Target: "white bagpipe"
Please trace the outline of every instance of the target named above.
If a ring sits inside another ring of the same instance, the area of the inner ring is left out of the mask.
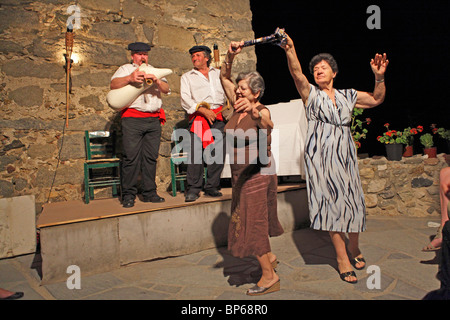
[[[142,93],[147,89],[155,83],[150,79],[146,79],[145,82],[138,86],[130,85],[130,84],[118,89],[114,89],[109,92],[106,97],[107,102],[110,107],[115,110],[119,111],[123,109],[129,105]],[[172,69],[155,68],[143,63],[138,70],[143,72],[146,74],[153,74],[159,79],[160,79],[173,73]]]

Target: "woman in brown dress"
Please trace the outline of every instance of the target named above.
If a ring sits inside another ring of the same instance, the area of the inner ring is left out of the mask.
[[[221,81],[227,96],[234,108],[234,113],[225,127],[227,147],[231,145],[230,164],[232,175],[232,199],[231,218],[228,234],[228,248],[234,256],[241,258],[252,255],[256,256],[262,270],[262,276],[255,286],[246,291],[248,295],[259,295],[280,290],[280,280],[274,269],[277,264],[276,256],[271,252],[269,237],[280,235],[284,232],[277,215],[277,179],[274,162],[270,150],[270,133],[273,128],[269,110],[263,105],[259,101],[264,91],[264,81],[258,72],[242,73],[236,78],[237,87],[231,79],[231,68],[234,57],[242,50],[243,42],[232,42],[229,47],[225,61],[221,69]]]

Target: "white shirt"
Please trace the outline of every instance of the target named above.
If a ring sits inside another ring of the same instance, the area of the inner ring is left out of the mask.
[[[226,100],[224,91],[220,79],[220,70],[212,67],[209,67],[209,80],[200,72],[197,70],[193,69],[183,74],[181,78],[180,95],[181,93],[181,105],[189,115],[195,112],[197,104],[201,102],[206,102],[210,105],[212,110],[216,109],[225,104]]]
[[[133,108],[139,111],[144,112],[155,112],[159,111],[162,105],[161,94],[156,84],[147,89],[132,102],[128,107]],[[133,63],[134,64],[126,64],[121,66],[114,74],[111,79],[123,77],[127,76],[134,72],[139,66]],[[167,81],[164,77],[160,80],[167,82]]]

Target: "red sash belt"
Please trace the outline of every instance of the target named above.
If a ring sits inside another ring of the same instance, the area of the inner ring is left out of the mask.
[[[210,144],[214,143],[214,139],[210,129],[210,126],[208,120],[197,112],[189,115],[189,120],[192,124],[190,130],[190,131],[199,136],[202,142],[203,148],[205,148]],[[222,113],[217,114],[218,113],[223,109],[221,105],[218,109],[211,110],[217,113],[216,120],[223,121]]]
[[[142,118],[153,117],[159,117],[160,123],[163,124],[166,122],[166,116],[164,111],[161,107],[160,110],[156,112],[144,112],[137,110],[133,108],[127,108],[122,111],[121,118],[128,117]]]

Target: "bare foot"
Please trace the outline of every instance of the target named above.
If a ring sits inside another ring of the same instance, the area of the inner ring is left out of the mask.
[[[434,238],[427,246],[423,248],[423,251],[432,251],[440,249],[442,245],[442,238]]]
[[[0,288],[0,298],[3,299],[7,298],[13,295],[14,294],[16,293],[14,292]]]
[[[338,260],[338,270],[339,274],[347,273],[349,272],[353,272],[352,266],[351,265],[348,260],[345,262],[341,262],[341,264]],[[357,278],[355,276],[349,275],[345,277],[344,276],[344,280],[348,282],[356,282],[357,280]]]
[[[351,260],[356,259],[363,259],[363,256],[359,248],[353,249],[349,247],[349,251],[350,255],[349,259]],[[364,268],[366,264],[365,263],[364,261],[355,261],[354,263],[354,267],[359,270]]]
[[[279,279],[278,275],[274,272],[272,272],[272,276],[271,278],[267,278],[261,277],[262,278],[258,281],[257,286],[266,288],[270,287],[278,281]]]

